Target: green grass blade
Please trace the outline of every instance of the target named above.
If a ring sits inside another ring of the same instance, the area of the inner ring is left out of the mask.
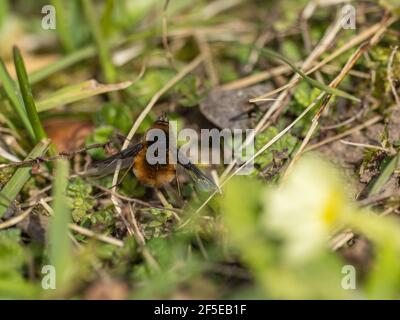
[[[96,43],[99,53],[100,62],[103,72],[105,79],[108,83],[116,82],[116,69],[112,63],[109,51],[109,46],[103,36],[98,19],[96,15],[96,9],[93,4],[92,0],[82,0],[83,7],[85,15],[89,25],[92,35]]]
[[[101,29],[102,33],[106,36],[111,34],[112,28],[113,28],[112,19],[113,12],[116,5],[116,4],[115,0],[106,0],[105,3],[105,7],[104,11],[100,20]]]
[[[28,79],[26,70],[21,53],[17,47],[14,47],[13,53],[14,55],[14,61],[18,80],[22,96],[25,106],[28,117],[32,125],[35,135],[37,142],[45,138],[46,138],[46,134],[42,126],[38,115],[33,97]]]
[[[101,84],[94,80],[89,80],[84,82],[74,85],[69,86],[59,90],[51,94],[47,97],[37,103],[37,111],[40,112],[81,100],[87,98],[97,95],[105,93],[124,89],[130,86],[134,82],[128,81],[112,84]]]
[[[41,124],[35,104],[28,78],[26,70],[22,56],[18,48],[14,47],[13,51],[15,67],[20,88],[26,111],[36,137],[36,142],[48,138]],[[56,155],[54,148],[50,148],[50,155]]]
[[[4,215],[7,209],[23,187],[30,177],[30,167],[22,167],[17,169],[11,178],[0,192],[0,218]],[[37,144],[33,150],[29,154],[26,159],[26,160],[35,158],[44,155],[48,147],[50,142],[46,140]]]
[[[255,49],[259,50],[261,54],[269,58],[272,58],[280,60],[286,63],[292,70],[298,74],[308,83],[312,86],[333,95],[342,97],[356,102],[360,102],[360,99],[348,93],[338,89],[330,87],[308,76],[300,69],[293,63],[291,61],[280,54],[272,50],[264,48],[259,49],[254,47]]]
[[[56,0],[52,0],[51,2],[54,7],[55,7],[56,11],[56,16],[57,26],[56,30],[58,35],[58,37],[64,48],[67,52],[70,52],[74,50],[74,43],[71,37],[68,26],[68,22],[66,14],[65,3],[62,2],[64,1]]]
[[[71,215],[70,210],[67,204],[66,191],[68,183],[69,167],[69,162],[66,160],[58,160],[56,167],[53,194],[53,205],[52,203],[53,213],[49,225],[49,229],[50,259],[50,263],[55,267],[57,283],[59,288],[65,283],[67,273],[70,269],[71,265],[71,245],[69,237],[69,232],[68,225],[71,219]]]
[[[397,168],[399,164],[400,156],[400,155],[393,156],[395,157],[385,159],[382,165],[382,169],[379,175],[372,181],[370,186],[369,187],[369,195],[374,195],[379,193],[379,192],[383,187]]]
[[[291,61],[280,54],[270,49],[264,48],[259,48],[252,45],[244,44],[240,43],[238,44],[247,48],[256,50],[260,52],[260,54],[268,58],[275,59],[279,60],[285,63],[295,72],[300,76],[308,83],[312,86],[333,95],[342,97],[356,102],[360,102],[360,99],[348,93],[338,89],[330,87],[308,76]]]
[[[90,58],[96,56],[97,52],[96,47],[92,45],[75,51],[63,57],[59,60],[55,62],[45,66],[29,75],[30,84],[34,84],[43,80],[57,72],[61,71],[77,63]],[[151,28],[144,31],[133,34],[123,39],[119,39],[111,41],[109,43],[110,48],[115,48],[126,43],[140,41],[145,39],[157,33],[157,28]]]
[[[32,141],[36,143],[36,140],[34,132],[26,112],[23,100],[16,84],[9,74],[2,59],[0,59],[0,79],[3,85],[6,95],[15,111],[18,115],[26,129]]]
[[[9,1],[7,0],[0,0],[0,28],[2,28],[7,17],[9,13]]]

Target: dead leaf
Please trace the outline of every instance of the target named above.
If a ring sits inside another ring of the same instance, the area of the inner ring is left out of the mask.
[[[257,85],[246,88],[235,90],[214,90],[210,91],[206,98],[200,103],[200,110],[205,117],[216,126],[221,128],[242,129],[250,128],[254,126],[251,116],[252,111],[255,109],[256,104],[249,103],[248,100],[261,95],[272,88],[268,85],[262,84],[264,85]],[[261,111],[265,110],[269,102],[257,105]]]
[[[78,149],[83,146],[86,138],[89,134],[93,131],[94,127],[93,123],[87,120],[65,119],[51,119],[49,120],[45,120],[43,124],[45,130],[48,136],[56,147],[58,152],[70,152]]]

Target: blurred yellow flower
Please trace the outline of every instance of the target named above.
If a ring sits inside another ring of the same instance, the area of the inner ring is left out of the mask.
[[[285,258],[291,261],[302,261],[319,253],[324,248],[330,232],[338,223],[341,217],[352,208],[350,197],[346,192],[346,188],[339,172],[330,164],[316,156],[308,155],[299,160],[292,172],[282,184],[277,188],[267,191],[264,200],[265,213],[264,222],[268,232],[272,232],[283,240]]]

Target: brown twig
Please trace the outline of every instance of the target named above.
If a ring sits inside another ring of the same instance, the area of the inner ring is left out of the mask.
[[[393,72],[392,67],[394,62],[394,58],[397,52],[398,49],[397,45],[393,50],[390,56],[387,68],[387,75],[389,83],[391,87],[392,93],[395,99],[397,105],[400,109],[400,99],[398,94],[397,93],[396,88],[394,84],[393,76]]]
[[[304,152],[308,152],[309,151],[314,150],[332,142],[339,140],[353,133],[364,129],[382,120],[384,118],[383,117],[379,115],[374,117],[373,117],[363,123],[344,132],[314,144],[308,147],[304,150]]]
[[[1,223],[0,224],[0,230],[7,228],[8,228],[17,224],[29,216],[29,215],[33,209],[33,207],[29,208],[21,214],[5,221]]]
[[[105,143],[99,143],[95,144],[82,148],[78,149],[74,151],[70,152],[59,153],[58,155],[49,157],[36,157],[36,158],[23,161],[19,162],[14,162],[6,164],[0,164],[0,169],[2,169],[10,167],[17,167],[15,168],[21,167],[30,166],[41,163],[54,161],[62,159],[70,159],[74,157],[74,156],[83,152],[85,152],[91,149],[99,148],[103,148],[111,142],[107,142]]]

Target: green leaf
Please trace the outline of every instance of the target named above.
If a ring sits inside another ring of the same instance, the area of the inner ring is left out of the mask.
[[[50,262],[56,268],[56,274],[57,284],[64,284],[67,278],[67,272],[70,269],[72,260],[71,253],[71,246],[69,236],[69,231],[68,226],[71,219],[70,210],[67,204],[66,192],[68,183],[69,165],[68,161],[64,160],[59,160],[57,163],[54,183],[53,198],[54,200],[52,205],[53,211],[53,215],[51,218],[49,225]]]
[[[7,0],[0,0],[0,27],[1,29],[9,13],[9,1]]]
[[[61,89],[51,94],[37,103],[37,111],[40,112],[49,110],[56,107],[68,104],[84,99],[94,96],[113,91],[122,90],[130,86],[132,83],[131,81],[127,81],[119,83],[111,84],[102,84],[97,82],[97,81],[93,79],[81,83],[72,85]]]
[[[132,119],[130,109],[128,106],[122,103],[116,103],[110,102],[103,105],[98,113],[96,113],[96,123],[100,126],[108,125],[118,129],[124,134],[128,133],[132,125]]]
[[[21,167],[16,170],[14,174],[4,187],[0,192],[0,218],[4,215],[7,209],[11,203],[16,197],[24,185],[30,177],[30,167]],[[25,160],[32,159],[43,155],[46,151],[49,145],[49,141],[48,140],[40,142],[31,152]]]
[[[366,289],[369,299],[398,299],[398,290],[400,283],[400,270],[397,266],[398,256],[399,253],[393,241],[386,241],[384,245],[377,246],[376,254],[376,260],[366,283]]]
[[[86,139],[86,145],[89,145],[99,143],[104,143],[110,140],[110,138],[114,132],[114,128],[111,126],[103,126],[96,128]],[[94,149],[88,150],[88,152],[94,159],[98,160],[106,158],[106,156],[105,152],[103,148],[98,148]]]
[[[104,37],[99,23],[98,22],[96,11],[96,8],[91,0],[82,0],[83,8],[87,21],[91,30],[92,35],[96,43],[98,50],[100,62],[104,76],[107,82],[111,83],[115,81],[117,75],[116,70],[111,60],[109,49],[109,45],[106,41]]]
[[[0,247],[0,261],[2,262],[0,265],[0,274],[4,274],[4,273],[12,270],[17,269],[17,270],[21,268],[25,260],[24,253],[21,246],[17,243],[20,239],[20,229],[8,229],[0,231],[0,243],[2,244]],[[7,259],[4,258],[7,257]]]
[[[37,289],[35,285],[25,279],[24,272],[24,267],[26,266],[28,259],[28,255],[20,243],[20,230],[13,228],[0,231],[0,299],[19,299],[23,298],[28,299],[33,299],[37,293]]]
[[[18,48],[14,47],[13,51],[15,67],[20,88],[27,114],[34,131],[36,140],[37,142],[47,138],[47,136],[43,128],[38,115],[34,100],[28,78],[26,70],[22,56]],[[54,148],[50,148],[51,154],[55,156],[55,152]]]
[[[264,240],[260,228],[260,217],[261,207],[260,200],[264,189],[262,185],[256,180],[243,177],[235,177],[226,185],[224,197],[222,201],[223,217],[233,245],[241,252],[242,259],[257,273],[263,273],[271,257],[271,253],[269,245]],[[246,197],[243,196],[243,190],[246,190]]]
[[[0,59],[0,79],[2,83],[8,99],[9,99],[13,108],[20,118],[26,129],[32,141],[35,142],[35,134],[32,127],[26,112],[23,100],[16,84],[9,74],[2,59]]]
[[[320,92],[320,90],[316,88],[313,88],[306,83],[307,82],[301,81],[303,82],[300,82],[293,94],[295,99],[297,103],[301,105],[301,111],[302,111],[309,105],[319,96]]]
[[[158,91],[167,83],[172,79],[174,75],[174,71],[170,69],[154,69],[146,72],[141,80],[132,85],[129,90],[137,99],[140,104],[144,106],[154,95]],[[165,97],[166,96],[171,93],[166,93]]]
[[[285,135],[270,148],[269,152],[265,152],[255,159],[255,164],[261,169],[263,169],[270,164],[273,160],[275,154],[281,155],[283,158],[289,156],[293,151],[298,141],[294,136],[289,133]],[[257,136],[255,142],[255,150],[257,151],[261,149],[265,144],[271,140],[277,135],[279,134],[279,130],[276,127],[270,126],[262,133]]]
[[[176,86],[175,91],[177,91],[181,96],[182,97],[178,100],[180,104],[186,107],[192,107],[199,104],[200,100],[203,98],[201,94],[199,94],[199,90],[196,77],[192,75],[189,75]]]
[[[282,50],[283,54],[291,60],[294,61],[299,61],[302,59],[300,50],[297,43],[295,41],[289,40],[285,40],[282,45]]]
[[[0,240],[9,239],[13,241],[20,241],[21,237],[21,229],[11,228],[9,229],[8,229],[0,231]]]
[[[72,218],[76,223],[81,221],[95,205],[95,199],[91,195],[92,189],[91,185],[84,182],[81,178],[78,177],[71,181],[72,182],[68,185],[67,194],[68,198],[68,202],[72,210]]]
[[[91,45],[75,51],[61,58],[55,62],[47,65],[43,67],[29,75],[30,84],[34,84],[41,81],[54,74],[65,69],[82,61],[96,56],[97,52],[96,46]],[[147,29],[147,30],[133,34],[126,38],[109,41],[108,45],[112,48],[115,48],[125,43],[129,42],[133,42],[142,40],[156,33],[155,29]]]

